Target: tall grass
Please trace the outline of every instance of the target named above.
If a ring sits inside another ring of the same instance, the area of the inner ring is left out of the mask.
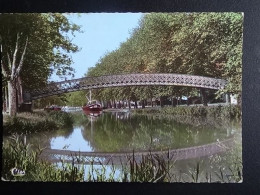
[[[60,165],[57,163],[55,164],[39,158],[44,149],[38,146],[36,150],[32,150],[32,146],[24,144],[20,136],[16,135],[3,142],[2,169],[2,180],[6,181],[44,181],[67,182],[133,182],[217,182],[242,182],[242,164],[241,157],[234,154],[232,151],[228,157],[230,161],[229,166],[224,166],[220,164],[224,161],[228,161],[217,155],[210,159],[218,166],[218,171],[208,170],[202,170],[203,161],[199,161],[193,166],[191,166],[187,172],[183,172],[179,174],[174,170],[175,162],[169,158],[169,153],[166,155],[158,155],[150,154],[137,157],[134,153],[128,156],[128,162],[117,165],[112,164],[110,167],[111,171],[109,173],[107,164],[100,162],[101,167],[97,168],[94,164],[94,159],[89,159],[81,157],[79,152],[79,156],[71,156],[73,160],[69,163],[65,162],[64,158],[60,158]],[[25,175],[20,177],[13,176],[10,171],[14,167],[25,171]],[[90,164],[87,175],[85,171],[84,164]],[[116,169],[121,170],[121,175],[116,177],[115,174]],[[224,169],[230,169],[227,171]]]
[[[46,161],[39,160],[39,157],[43,149],[38,147],[38,149],[34,151],[31,150],[31,145],[25,145],[20,137],[14,134],[11,139],[7,140],[3,143],[2,166],[2,180],[13,181],[58,181],[62,182],[67,181],[83,181],[83,175],[84,171],[83,166],[77,167],[74,163],[68,164],[62,162],[62,166],[58,168],[55,164],[52,164]],[[21,177],[17,177],[12,175],[10,171],[11,168],[16,168],[20,170],[25,170],[25,175]]]
[[[28,113],[19,113],[14,117],[4,116],[3,130],[3,134],[5,135],[9,135],[15,133],[22,134],[26,134],[38,132],[55,130],[56,129],[66,127],[72,127],[73,121],[72,114],[70,113],[53,111],[48,113],[39,111],[38,112]]]

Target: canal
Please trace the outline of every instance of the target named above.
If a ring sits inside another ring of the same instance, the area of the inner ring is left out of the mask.
[[[200,173],[205,174],[219,172],[219,170],[226,170],[225,175],[231,174],[229,167],[235,163],[229,158],[237,150],[232,150],[232,154],[230,152],[233,147],[241,148],[241,123],[237,121],[233,121],[220,119],[205,119],[156,115],[139,115],[128,112],[105,112],[93,115],[88,115],[80,111],[74,113],[74,124],[73,128],[67,129],[62,129],[52,132],[32,134],[26,136],[26,142],[35,145],[40,144],[40,148],[46,148],[42,156],[57,163],[62,156],[70,156],[80,152],[83,157],[94,157],[98,158],[98,162],[108,165],[111,161],[115,165],[122,163],[122,158],[127,159],[126,156],[134,153],[139,156],[151,153],[159,154],[163,152],[172,155],[172,160],[174,167],[172,170],[176,175],[184,173],[182,177],[186,181],[193,182],[192,170],[196,169],[199,163]],[[216,173],[211,180],[218,180],[220,176]],[[234,156],[242,157],[242,155],[239,149]],[[206,176],[200,181],[206,181],[208,176]],[[121,173],[117,168],[117,176]],[[191,172],[191,176],[186,174]],[[176,177],[174,181],[179,181]],[[99,167],[98,163],[95,166]]]

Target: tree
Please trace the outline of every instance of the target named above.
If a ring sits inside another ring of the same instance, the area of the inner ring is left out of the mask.
[[[241,94],[242,62],[242,35],[243,17],[241,13],[153,13],[149,14],[145,14],[140,21],[138,27],[133,30],[130,38],[120,45],[118,49],[107,54],[99,60],[98,64],[88,72],[88,76],[98,76],[108,74],[137,73],[174,73],[187,74],[212,77],[225,79],[229,82],[224,90],[219,90],[218,94],[229,93]],[[152,94],[154,97],[171,96],[175,96],[179,97],[182,95],[188,96],[198,92],[197,89],[193,89],[189,87],[157,87],[152,89],[134,86],[127,89],[129,90],[123,90],[124,88],[117,89],[115,94],[121,97],[145,99]],[[110,90],[107,90],[103,93],[111,94]],[[205,96],[206,92],[201,92]]]
[[[84,91],[76,91],[78,92],[74,92],[68,93],[66,95],[67,105],[72,106],[84,106],[82,105],[86,104],[87,101],[86,96],[86,92]]]
[[[71,42],[66,33],[72,33],[79,30],[79,26],[69,23],[68,19],[62,14],[31,14],[0,14],[0,37],[2,58],[1,63],[2,72],[8,84],[10,103],[9,112],[12,117],[17,113],[17,95],[21,97],[23,88],[31,89],[45,85],[47,82],[48,76],[52,73],[53,69],[57,69],[57,74],[61,75],[66,74],[72,74],[73,68],[70,66],[72,62],[71,56],[67,55],[71,52],[73,53],[78,51],[78,47]],[[20,98],[19,104],[23,103],[21,98]]]

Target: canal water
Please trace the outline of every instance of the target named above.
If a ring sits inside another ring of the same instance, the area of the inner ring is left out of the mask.
[[[214,120],[210,122],[187,118],[188,124],[183,118],[169,118],[161,116],[147,115],[134,115],[129,112],[121,112],[103,113],[99,116],[89,116],[77,111],[74,115],[76,123],[72,129],[64,129],[46,133],[38,133],[27,136],[27,142],[34,144],[40,143],[42,147],[46,147],[52,149],[77,151],[86,152],[112,152],[151,151],[156,151],[176,149],[185,148],[204,145],[225,140],[232,138],[237,134],[241,132],[240,125],[235,121],[223,123]]]
[[[40,144],[41,148],[45,147],[48,151],[56,151],[58,156],[60,151],[68,151],[103,154],[113,154],[138,153],[165,151],[185,151],[186,157],[182,153],[182,158],[175,160],[174,168],[174,172],[180,175],[184,172],[188,172],[192,173],[192,169],[196,168],[197,164],[200,163],[200,170],[204,170],[204,174],[209,170],[215,172],[223,166],[227,168],[234,163],[226,160],[230,154],[229,150],[224,150],[220,152],[214,148],[215,145],[219,146],[227,140],[232,140],[236,143],[235,147],[241,147],[241,123],[234,121],[215,119],[203,119],[184,117],[179,117],[156,115],[138,115],[127,112],[104,112],[99,115],[87,115],[80,111],[73,114],[75,122],[73,128],[69,129],[63,129],[51,132],[33,134],[26,137],[26,142],[35,145]],[[186,174],[186,181],[192,182],[193,177]],[[197,152],[198,149],[206,151],[202,155]],[[120,170],[116,170],[116,176],[120,174]],[[111,167],[108,167],[108,173],[111,172]],[[241,152],[235,155],[242,156]],[[100,165],[93,165],[97,168]],[[212,152],[209,150],[216,150]]]

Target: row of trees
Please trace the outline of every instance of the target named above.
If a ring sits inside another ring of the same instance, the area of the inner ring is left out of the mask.
[[[137,28],[133,30],[129,39],[120,45],[118,49],[108,53],[101,58],[95,67],[89,69],[86,76],[95,76],[128,73],[177,73],[207,76],[226,79],[229,83],[224,90],[220,90],[217,94],[230,93],[241,95],[242,59],[242,47],[243,15],[239,13],[153,13],[143,15]],[[0,14],[0,32],[2,80],[2,86],[8,88],[10,101],[10,114],[14,115],[17,110],[17,105],[22,102],[22,88],[31,89],[41,87],[47,84],[47,80],[55,68],[58,75],[73,74],[71,53],[77,52],[79,48],[69,39],[68,35],[81,30],[79,26],[71,23],[63,14]],[[153,97],[162,98],[169,97],[192,96],[198,94],[198,90],[193,88],[172,86],[166,87],[147,86],[143,87],[134,86],[102,89],[93,91],[93,97],[102,101],[113,100],[145,100]],[[80,102],[86,101],[84,92],[76,92],[56,97],[52,97],[36,101],[40,106],[55,103],[59,104],[80,105]]]
[[[70,23],[70,22],[65,15],[57,13],[40,14],[34,13],[29,13],[27,14],[0,14],[0,39],[1,53],[2,85],[5,92],[5,101],[9,102],[9,112],[11,116],[16,114],[18,107],[23,101],[22,92],[25,88],[29,90],[35,88],[42,87],[47,84],[48,77],[49,77],[55,69],[58,75],[72,75],[74,70],[70,65],[72,64],[72,58],[70,54],[78,51],[80,49],[69,39],[69,34],[74,35],[75,32],[80,31],[80,27],[78,25]],[[7,100],[7,96],[9,96],[9,101]]]
[[[129,39],[120,45],[119,49],[113,51],[108,53],[101,58],[95,67],[89,69],[86,76],[95,76],[128,73],[179,73],[213,77],[226,79],[229,83],[224,90],[218,91],[218,94],[229,93],[241,95],[242,59],[242,47],[243,15],[240,13],[152,13],[144,15],[140,21],[138,27],[133,30]],[[196,95],[199,91],[193,88],[170,86],[157,87],[153,86],[141,87],[134,87],[111,88],[96,90],[94,93],[95,98],[102,100],[144,100],[153,97],[163,97],[168,96],[175,97]]]

